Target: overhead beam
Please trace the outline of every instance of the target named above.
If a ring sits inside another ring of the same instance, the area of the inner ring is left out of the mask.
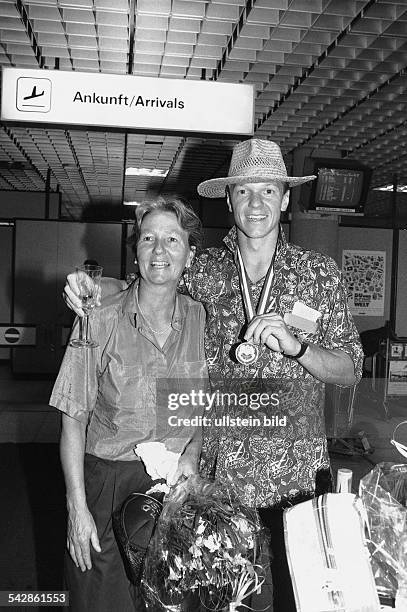
[[[32,49],[37,62],[40,68],[43,68],[45,64],[45,58],[43,57],[30,21],[28,15],[26,8],[22,1],[23,0],[16,0],[15,5],[18,12],[26,30],[27,35],[29,38]]]
[[[69,130],[63,130],[68,143],[71,152],[75,162],[76,167],[89,198],[89,203],[92,203],[92,197],[87,185],[77,154],[70,135]]]
[[[161,183],[159,191],[160,195],[163,191],[163,188],[166,182],[169,177],[171,172],[175,166],[176,163],[185,145],[186,145],[187,139],[185,136],[181,141],[175,153],[169,168],[167,175],[166,175]]]
[[[133,73],[134,61],[135,40],[136,18],[137,0],[130,0],[129,15],[129,53],[127,74],[131,75]]]
[[[239,19],[236,24],[225,48],[221,59],[220,59],[216,68],[214,71],[212,80],[216,81],[219,77],[240,34],[242,29],[246,23],[249,16],[256,3],[256,0],[247,0],[246,4],[243,8],[240,15]]]
[[[66,48],[68,51],[69,59],[71,66],[72,70],[74,70],[74,68],[71,50],[69,43],[68,35],[66,29],[66,24],[63,18],[63,14],[62,9],[59,5],[59,3],[58,2],[57,9],[59,12],[60,16],[61,24],[64,34],[66,42]],[[59,69],[59,63],[59,59],[60,58],[55,58],[55,62],[58,66],[55,66],[55,69]],[[58,63],[56,60],[58,59]]]
[[[306,138],[301,141],[297,146],[302,146],[310,141],[314,137],[333,125],[338,121],[342,119],[351,112],[367,101],[369,100],[391,84],[398,78],[405,76],[407,68],[403,68],[374,89],[370,91],[367,95],[360,99],[354,104],[343,111],[316,130]],[[350,154],[354,151],[351,150],[349,154]]]
[[[135,36],[136,22],[136,16],[137,0],[130,0],[129,15],[129,51],[127,71],[128,76],[133,74],[134,62]],[[122,204],[123,204],[125,195],[126,173],[127,158],[128,136],[129,132],[127,129],[125,132],[123,161],[122,182],[122,188],[121,192],[122,196]]]
[[[346,151],[344,157],[348,157],[349,155],[353,155],[357,150],[362,149],[368,146],[377,140],[392,133],[401,128],[405,125],[407,125],[407,119],[404,120],[397,124],[378,133],[373,137],[363,142],[356,146],[350,151]]]
[[[342,30],[334,40],[315,61],[309,68],[305,69],[300,77],[296,77],[294,83],[286,93],[281,95],[280,99],[258,120],[254,130],[259,129],[290,97],[320,65],[334,51],[345,36],[350,33],[355,26],[365,15],[365,13],[379,0],[369,0],[355,17],[351,21],[344,30]],[[279,70],[277,70],[270,82],[272,82],[273,78],[279,74]]]
[[[46,182],[46,178],[32,161],[27,153],[18,141],[9,126],[3,125],[2,128],[7,135],[19,151],[24,157],[27,161],[31,169],[35,171],[44,183]]]

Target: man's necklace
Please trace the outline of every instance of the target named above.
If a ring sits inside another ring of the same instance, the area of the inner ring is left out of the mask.
[[[149,328],[153,333],[157,335],[161,335],[165,333],[171,328],[172,324],[172,322],[163,329],[164,330],[159,331],[154,329],[149,322],[149,321],[145,315],[139,303],[138,296],[138,291],[136,290],[135,294],[136,298],[136,302],[140,313],[144,319],[147,324]]]

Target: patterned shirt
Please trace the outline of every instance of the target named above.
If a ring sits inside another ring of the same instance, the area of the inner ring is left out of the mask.
[[[241,500],[250,506],[263,507],[280,505],[314,493],[318,473],[329,468],[324,419],[324,385],[307,372],[299,363],[261,345],[258,360],[252,365],[241,365],[233,357],[234,346],[240,342],[242,329],[246,322],[236,263],[237,229],[233,228],[226,237],[222,248],[210,248],[202,252],[183,277],[191,297],[203,303],[207,312],[205,346],[212,389],[236,394],[225,410],[225,401],[221,402],[207,415],[212,417],[209,427],[204,427],[204,469],[235,488]],[[327,349],[340,349],[350,356],[354,364],[356,379],[361,377],[363,355],[359,337],[347,305],[347,291],[336,263],[325,255],[287,243],[281,230],[274,260],[274,274],[266,312],[291,313],[295,303],[299,302],[321,313],[316,330],[311,333],[289,326],[290,330],[300,339]],[[247,396],[248,390],[265,393],[277,400],[253,411],[242,399],[242,390]],[[256,304],[264,279],[252,285],[252,293]],[[246,421],[236,425],[236,418],[240,415],[247,417]],[[258,418],[259,422],[250,421],[250,416]]]
[[[194,416],[198,408],[190,404],[177,412],[182,421],[174,420],[174,410],[169,407],[170,392],[173,403],[179,395],[206,383],[207,371],[204,350],[204,338],[205,312],[202,305],[185,295],[177,294],[170,335],[161,348],[140,313],[135,295],[138,284],[137,280],[127,289],[104,300],[101,308],[96,309],[90,317],[90,336],[98,341],[99,347],[93,349],[75,348],[68,346],[49,403],[70,416],[87,424],[86,451],[103,459],[124,460],[137,460],[133,448],[138,442],[162,441],[170,451],[181,452],[194,434],[194,426],[183,426],[186,418]],[[77,323],[72,335],[78,333]]]

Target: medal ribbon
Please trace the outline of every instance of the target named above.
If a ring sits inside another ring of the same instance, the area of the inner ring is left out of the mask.
[[[260,315],[264,313],[266,308],[269,295],[274,274],[274,254],[270,265],[261,291],[257,311],[255,309],[252,295],[250,287],[250,280],[246,271],[239,247],[237,245],[237,261],[240,284],[244,306],[248,323],[253,319],[256,314]]]

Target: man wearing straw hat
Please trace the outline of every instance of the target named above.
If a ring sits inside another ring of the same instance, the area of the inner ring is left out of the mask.
[[[273,560],[274,611],[290,612],[295,606],[283,541],[282,513],[284,508],[329,489],[330,473],[324,422],[324,382],[351,386],[360,379],[363,355],[358,334],[347,306],[347,293],[337,266],[329,257],[288,243],[280,226],[280,216],[289,204],[289,188],[313,180],[314,176],[288,177],[280,148],[275,142],[253,138],[236,144],[227,177],[208,180],[198,185],[198,193],[205,198],[226,198],[229,210],[233,212],[235,224],[226,237],[222,247],[205,249],[185,274],[184,281],[191,296],[204,304],[207,313],[206,350],[209,372],[214,389],[236,389],[242,380],[253,382],[251,389],[267,391],[267,382],[280,381],[280,390],[269,404],[247,406],[260,421],[248,420],[240,427],[230,420],[245,410],[238,405],[228,406],[228,418],[205,432],[203,454],[204,470],[235,489],[241,501],[258,508],[262,521],[270,528]],[[67,303],[80,314],[80,303],[77,298],[74,277],[70,276],[64,292]],[[217,405],[214,414],[225,413],[225,407]]]

